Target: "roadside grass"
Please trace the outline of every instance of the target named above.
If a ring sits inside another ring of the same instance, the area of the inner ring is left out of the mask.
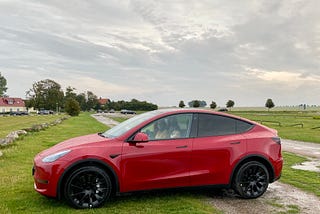
[[[284,164],[280,181],[294,186],[305,191],[312,193],[319,197],[320,197],[320,172],[315,172],[303,170],[300,170],[291,168],[291,166],[299,164],[308,160],[307,158],[290,153],[286,152],[283,152],[284,162]]]
[[[303,112],[293,111],[289,112],[273,111],[267,112],[269,111],[249,111],[247,112],[235,111],[228,112],[263,124],[274,129],[278,130],[279,136],[286,139],[297,140],[301,141],[310,142],[320,143],[320,122],[319,115],[315,112],[309,112],[311,111]]]
[[[112,119],[120,123],[128,119],[129,118],[121,117],[111,117]]]
[[[299,206],[291,204],[287,205],[283,204],[281,204],[277,201],[280,199],[273,199],[269,201],[266,202],[270,205],[276,208],[277,212],[273,212],[278,214],[293,213],[300,213],[300,209]]]
[[[49,123],[55,120],[64,116],[66,115],[30,115],[28,116],[12,116],[0,117],[0,128],[1,126],[0,133],[0,138],[3,138],[8,134],[13,131],[15,131],[21,129],[30,127],[35,124],[48,123]]]
[[[72,117],[65,121],[60,125],[54,126],[40,132],[31,133],[9,146],[2,148],[3,155],[0,159],[0,194],[1,198],[0,209],[0,213],[101,213],[195,213],[220,213],[215,208],[201,200],[206,195],[198,192],[168,191],[141,193],[134,194],[131,196],[121,196],[113,199],[102,208],[90,210],[76,210],[71,208],[62,201],[47,198],[34,191],[33,186],[33,178],[31,175],[31,170],[33,163],[33,157],[39,152],[64,140],[69,138],[87,134],[100,132],[106,130],[106,126],[98,122],[87,113],[83,113],[78,117]]]

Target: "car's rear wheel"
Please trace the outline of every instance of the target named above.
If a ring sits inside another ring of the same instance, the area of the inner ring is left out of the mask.
[[[238,194],[242,197],[247,199],[260,197],[267,190],[269,182],[269,174],[267,169],[264,165],[259,162],[255,161],[251,161],[246,163],[242,165],[236,173],[236,175],[234,181],[234,187]]]
[[[71,175],[67,178],[66,183],[64,190],[64,195],[69,204],[74,207],[82,209],[85,208],[93,208],[101,206],[110,196],[112,191],[112,185],[111,180],[108,174],[103,170],[97,167],[93,166],[85,166],[87,167],[82,167],[78,169],[71,173]]]

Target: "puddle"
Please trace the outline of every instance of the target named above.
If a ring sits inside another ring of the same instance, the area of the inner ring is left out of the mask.
[[[292,166],[292,168],[302,170],[304,170],[316,172],[320,172],[320,160],[313,159],[315,160],[309,160],[311,161],[304,162],[300,164]]]

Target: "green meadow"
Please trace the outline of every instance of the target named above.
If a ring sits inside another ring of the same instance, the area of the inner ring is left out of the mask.
[[[0,116],[0,138],[4,138],[9,132],[13,131],[30,127],[35,124],[48,123],[52,122],[57,119],[66,115],[30,115],[28,116]]]
[[[37,153],[66,139],[82,135],[104,131],[108,128],[94,119],[88,113],[84,113],[77,117],[71,117],[59,125],[51,127],[43,131],[31,133],[9,146],[0,148],[4,155],[0,159],[0,194],[1,198],[0,209],[0,213],[102,213],[192,213],[221,213],[205,202],[205,194],[197,191],[163,191],[157,192],[139,193],[132,195],[120,196],[113,199],[102,208],[90,210],[75,210],[62,201],[47,198],[34,191],[33,186],[33,179],[31,172],[33,162],[33,158]],[[17,126],[8,131],[16,130],[20,126],[16,124]],[[26,117],[21,117],[20,120],[28,119]]]
[[[65,202],[47,198],[34,191],[33,186],[33,178],[31,174],[31,170],[33,163],[33,158],[37,153],[66,139],[82,135],[104,131],[108,128],[91,117],[89,113],[83,113],[78,117],[72,117],[64,121],[60,124],[39,132],[30,133],[12,144],[12,145],[0,148],[3,154],[0,158],[0,194],[1,198],[0,209],[0,213],[116,213],[222,213],[210,205],[206,201],[208,194],[206,191],[179,190],[165,191],[157,191],[141,193],[136,193],[115,197],[101,208],[90,210],[76,210],[68,206]],[[307,141],[320,142],[319,136],[320,130],[311,128],[319,125],[320,121],[315,112],[302,113],[294,112],[241,112],[230,111],[234,114],[258,121],[268,126],[275,128],[279,131],[281,137]],[[291,166],[305,161],[305,158],[292,154],[284,152],[284,166],[281,181],[287,183],[314,194],[320,197],[320,173],[292,169]],[[6,117],[0,118],[2,135],[4,136],[11,131],[19,129],[36,123],[49,122],[56,119],[59,116],[35,116],[33,117]],[[304,123],[303,127],[290,126],[295,123]]]
[[[303,141],[307,142],[311,142],[320,143],[320,116],[319,112],[313,111],[229,111],[229,113],[237,115],[248,119],[253,120],[267,126],[273,128],[277,130],[280,137],[287,139]]]

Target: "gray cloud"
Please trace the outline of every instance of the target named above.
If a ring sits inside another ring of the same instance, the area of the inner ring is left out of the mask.
[[[224,2],[207,0],[203,1],[154,1],[134,0],[122,1],[110,0],[78,1],[74,0],[65,2],[52,0],[44,1],[0,1],[0,71],[8,79],[9,95],[24,97],[25,91],[29,89],[33,82],[47,78],[55,79],[64,86],[72,85],[80,91],[90,89],[99,96],[108,97],[115,100],[136,98],[151,101],[163,106],[177,105],[180,100],[202,99],[208,102],[214,100],[222,107],[228,99],[236,100],[236,105],[249,106],[257,105],[262,106],[267,98],[274,98],[276,103],[280,105],[307,103],[313,104],[320,99],[319,88],[320,43],[319,4],[317,0],[305,1],[278,0],[266,1],[232,1]]]

